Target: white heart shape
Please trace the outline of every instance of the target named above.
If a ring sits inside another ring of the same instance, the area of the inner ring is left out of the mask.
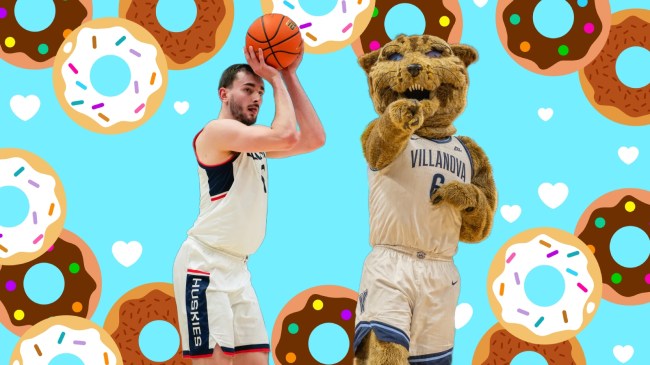
[[[623,364],[630,360],[632,357],[634,353],[634,348],[630,345],[620,346],[622,345],[616,345],[613,349],[613,353],[615,357],[619,362]]]
[[[567,185],[563,183],[557,183],[553,185],[547,182],[541,184],[538,189],[538,194],[541,199],[543,203],[552,209],[559,207],[566,199],[568,195],[569,191]]]
[[[639,152],[638,148],[633,146],[629,147],[628,147],[623,146],[618,149],[618,155],[621,160],[626,164],[629,165],[634,162],[637,158],[639,154]]]
[[[10,100],[10,107],[13,113],[21,120],[26,121],[32,118],[38,111],[40,107],[40,99],[35,95],[29,95],[25,97],[21,95],[14,95]]]
[[[178,114],[183,115],[188,111],[189,107],[189,103],[186,101],[181,101],[183,102],[178,101],[174,103],[174,108]]]
[[[538,111],[538,115],[540,118],[541,119],[546,122],[552,118],[554,112],[553,109],[549,108],[539,108]]]
[[[480,8],[484,7],[487,4],[488,0],[474,0],[475,5],[476,5]]]
[[[118,241],[113,244],[112,249],[113,255],[117,261],[125,267],[129,267],[133,265],[140,258],[143,249],[141,244],[136,241],[131,241],[127,243],[123,241]]]
[[[514,205],[512,206],[508,205],[504,205],[500,208],[500,212],[503,218],[510,223],[512,223],[518,219],[521,213],[521,207],[518,205]]]
[[[465,326],[469,321],[473,315],[473,309],[471,305],[467,303],[461,303],[456,307],[455,316],[455,329],[459,329]]]

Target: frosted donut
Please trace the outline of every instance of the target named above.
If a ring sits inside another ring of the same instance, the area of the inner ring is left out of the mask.
[[[555,228],[535,228],[523,232],[515,236],[503,245],[494,258],[488,273],[488,296],[491,307],[500,324],[508,331],[521,340],[537,344],[549,344],[561,342],[573,337],[583,329],[593,318],[601,298],[602,286],[601,274],[596,260],[592,253],[582,241],[570,233]],[[531,270],[541,266],[549,266],[556,269],[562,276],[565,285],[563,296],[554,304],[547,306],[541,306],[534,303],[527,297],[524,287],[527,276]]]
[[[0,307],[4,310],[0,311],[0,322],[8,329],[15,334],[20,335],[42,320],[59,315],[72,315],[81,317],[90,318],[96,309],[101,291],[101,273],[95,256],[83,240],[71,232],[64,229],[60,236],[47,252],[33,260],[24,264],[0,267]],[[24,286],[24,277],[32,267],[42,263],[51,264],[60,271],[65,281],[65,285],[62,293],[56,300],[48,304],[35,303],[27,296]]]
[[[616,72],[616,63],[621,53],[631,47],[638,46],[650,51],[650,10],[642,9],[630,9],[612,14],[612,24],[607,41],[599,55],[579,72],[581,85],[585,95],[596,110],[606,117],[615,122],[627,125],[637,126],[650,124],[650,84],[637,88],[629,87],[621,82]]]
[[[234,16],[234,9],[233,0],[205,0],[201,1],[195,0],[197,13],[195,21],[188,29],[178,32],[172,32],[164,28],[160,23],[156,15],[156,10],[159,0],[120,0],[119,11],[119,16],[132,21],[144,27],[157,39],[166,56],[169,69],[187,69],[201,64],[212,58],[221,48],[226,41],[232,28]]]
[[[476,348],[472,362],[472,365],[497,365],[510,364],[513,359],[518,355],[523,352],[531,351],[543,356],[548,364],[559,365],[586,365],[586,359],[582,348],[577,338],[574,337],[559,343],[543,345],[535,344],[518,339],[503,328],[500,324],[496,324],[485,333]]]
[[[577,71],[593,60],[601,50],[607,40],[611,19],[609,0],[566,0],[571,7],[574,15],[573,27],[566,34],[558,38],[548,38],[544,36],[537,30],[533,21],[533,14],[535,9],[542,0],[519,1],[509,0],[499,0],[497,4],[497,30],[502,44],[510,56],[520,65],[530,71],[545,75],[563,75]]]
[[[63,186],[57,174],[49,164],[33,153],[24,150],[12,148],[8,149],[0,149],[0,187],[15,187],[24,192],[29,204],[28,216],[18,225],[11,227],[0,226],[0,265],[13,265],[20,264],[30,261],[44,253],[58,237],[63,228],[66,212],[66,201]]]
[[[129,131],[140,126],[153,115],[161,103],[165,93],[167,82],[167,69],[165,57],[156,40],[145,29],[134,23],[120,18],[101,18],[89,22],[73,31],[59,49],[53,68],[53,79],[56,97],[70,118],[83,127],[97,133],[111,134]],[[90,79],[91,69],[95,62],[105,56],[116,56],[124,60],[130,69],[131,77],[128,87],[120,94],[113,96],[102,95],[93,86]]]
[[[576,227],[575,234],[592,250],[602,272],[603,290],[603,298],[611,302],[626,305],[636,305],[650,302],[650,258],[639,266],[630,268],[622,266],[615,261],[610,250],[611,239],[618,230],[625,227],[636,227],[642,230],[650,237],[650,191],[638,189],[622,189],[607,193],[596,200],[588,207],[582,215]],[[638,242],[625,242],[631,245],[642,243]]]
[[[179,325],[172,283],[148,283],[135,288],[123,295],[111,308],[104,323],[104,328],[114,340],[121,353],[126,364],[141,364],[156,363],[146,357],[142,352],[138,344],[141,331],[149,322],[161,320],[173,325],[177,332],[179,332]],[[183,359],[180,341],[173,357],[165,361],[165,365],[191,365],[191,359]]]
[[[459,2],[458,0],[439,0],[435,1],[427,0],[411,0],[407,1],[393,0],[377,0],[373,16],[370,22],[359,38],[352,43],[352,47],[357,57],[378,49],[392,40],[386,32],[385,28],[386,16],[392,8],[400,4],[407,3],[418,7],[425,19],[426,26],[422,34],[433,35],[443,39],[449,43],[459,43],[461,38],[462,30],[462,14]]]
[[[322,324],[331,323],[338,325],[347,333],[350,345],[347,353],[336,365],[351,364],[354,356],[352,341],[354,337],[355,313],[358,293],[350,289],[338,286],[318,286],[306,290],[293,297],[280,312],[274,325],[272,336],[272,352],[275,364],[320,364],[309,351],[309,339],[313,330]]]
[[[58,48],[70,32],[83,23],[91,19],[92,13],[92,0],[80,0],[54,1],[55,15],[51,24],[45,29],[37,32],[33,32],[25,29],[18,23],[15,13],[15,6],[18,0],[8,0],[0,3],[0,58],[16,66],[31,69],[37,69],[51,67]]]
[[[298,0],[261,0],[263,13],[278,13],[288,17],[298,24],[305,46],[305,51],[309,53],[327,53],[339,50],[355,41],[368,25],[375,8],[375,0],[338,0],[333,10],[327,14],[320,16],[311,15],[302,8]]]
[[[53,359],[62,354],[68,354],[76,356],[86,365],[123,365],[123,361],[115,343],[109,335],[100,327],[89,320],[74,316],[56,316],[42,321],[28,330],[20,339],[15,347],[10,361],[10,365],[48,365]]]

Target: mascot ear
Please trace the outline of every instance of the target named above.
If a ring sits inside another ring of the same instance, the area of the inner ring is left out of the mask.
[[[364,56],[359,57],[358,62],[359,64],[367,74],[371,71],[370,70],[375,64],[379,56],[380,49],[368,53],[363,55]]]
[[[466,67],[475,62],[478,58],[478,52],[472,47],[467,45],[461,44],[452,44],[450,46],[455,56],[462,60]]]

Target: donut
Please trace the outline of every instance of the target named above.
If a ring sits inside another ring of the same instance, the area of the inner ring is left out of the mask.
[[[180,335],[176,305],[172,283],[148,283],[137,287],[124,294],[112,307],[105,320],[104,328],[115,342],[121,353],[126,364],[145,364],[192,365],[191,359],[183,359],[180,341],[173,357],[163,362],[156,362],[149,359],[143,354],[139,346],[139,337],[142,330],[148,323],[158,320],[164,321],[172,325]]]
[[[515,235],[500,248],[492,262],[488,274],[488,297],[492,310],[502,326],[519,339],[536,344],[547,344],[558,343],[573,337],[585,327],[593,318],[601,298],[602,286],[601,274],[596,260],[592,253],[582,241],[570,233],[554,228],[534,228]],[[527,296],[524,288],[526,279],[531,270],[541,266],[549,266],[557,270],[564,280],[564,291],[562,296],[554,305],[542,306],[532,302]]]
[[[15,347],[10,360],[10,365],[47,365],[60,354],[68,354],[76,356],[86,365],[124,365],[120,352],[111,337],[98,325],[87,319],[74,316],[56,316],[44,320],[32,327],[22,335]]]
[[[63,230],[60,236],[47,252],[30,262],[13,266],[0,266],[0,305],[3,309],[0,313],[0,322],[14,334],[21,335],[32,326],[47,318],[60,315],[69,315],[90,318],[96,309],[101,291],[101,275],[99,265],[92,251],[81,238],[69,231]],[[33,302],[26,294],[24,286],[24,277],[31,268],[42,263],[51,264],[59,270],[63,276],[65,284],[63,291],[58,299],[49,304],[41,304]]]
[[[427,0],[411,0],[407,1],[391,0],[377,0],[371,21],[358,39],[355,40],[352,47],[357,57],[378,49],[385,44],[392,40],[386,32],[385,27],[386,17],[389,11],[395,6],[404,3],[411,4],[419,8],[425,18],[425,27],[423,34],[433,35],[443,39],[449,43],[456,43],[460,42],[462,31],[462,13],[458,0],[439,0],[435,1]]]
[[[472,365],[495,365],[510,364],[513,359],[522,352],[534,352],[544,357],[544,358],[549,365],[585,365],[586,361],[583,350],[578,340],[574,337],[559,343],[543,345],[535,344],[521,340],[511,334],[503,328],[500,324],[496,324],[485,333],[476,348],[472,362]]]
[[[52,167],[38,156],[22,149],[2,148],[0,152],[0,187],[14,187],[21,190],[25,195],[29,204],[28,214],[20,224],[12,227],[0,226],[0,265],[16,265],[30,261],[44,253],[57,238],[63,229],[66,213],[66,200],[63,186],[58,176]]]
[[[209,60],[221,49],[228,37],[233,24],[234,14],[233,0],[195,0],[197,12],[195,22],[187,29],[180,32],[172,32],[164,28],[160,23],[156,15],[156,10],[159,0],[120,0],[119,7],[119,16],[134,22],[143,27],[153,35],[161,47],[167,59],[168,68],[175,70],[192,68]]]
[[[316,16],[308,13],[303,9],[298,0],[261,0],[263,14],[277,13],[287,16],[299,26],[304,43],[305,52],[319,54],[333,52],[341,49],[356,40],[368,25],[375,9],[375,0],[337,0],[336,6],[327,14],[320,16]]]
[[[24,29],[17,21],[15,13],[15,6],[18,0],[7,0],[0,3],[0,58],[15,66],[30,69],[37,69],[51,67],[58,48],[71,31],[90,19],[92,15],[92,0],[54,0],[55,16],[51,24],[45,30],[34,32]]]
[[[616,73],[616,62],[621,53],[631,47],[638,46],[650,51],[650,38],[646,35],[650,34],[650,10],[642,9],[630,9],[612,14],[612,24],[607,41],[599,55],[579,72],[581,85],[585,95],[597,111],[614,122],[635,126],[650,124],[650,84],[637,88],[629,87],[621,82]]]
[[[275,364],[320,364],[309,351],[309,339],[313,330],[322,324],[331,323],[338,325],[347,333],[350,345],[346,355],[336,364],[340,365],[347,364],[352,364],[354,356],[352,343],[354,336],[355,314],[358,293],[345,287],[327,285],[314,287],[306,290],[293,297],[282,309],[275,322],[272,335],[272,352]]]
[[[642,230],[650,237],[650,191],[638,189],[622,189],[610,192],[595,200],[583,213],[575,229],[575,234],[590,248],[599,264],[602,273],[603,289],[603,298],[614,303],[626,305],[636,305],[650,302],[650,259],[639,266],[631,268],[624,267],[617,263],[612,256],[610,248],[611,239],[618,230],[624,227],[636,227]],[[629,244],[641,244],[641,242],[629,242]]]
[[[544,75],[563,75],[577,71],[593,60],[599,53],[606,41],[610,26],[611,18],[609,0],[566,0],[572,9],[574,17],[572,28],[566,34],[558,38],[548,38],[542,35],[536,28],[533,21],[533,13],[535,9],[542,0],[519,1],[509,0],[499,0],[497,4],[496,24],[499,37],[503,46],[511,57],[520,65],[530,71]]]
[[[160,105],[165,93],[167,82],[167,69],[165,57],[154,37],[138,24],[119,18],[101,18],[86,23],[72,32],[58,50],[53,69],[53,81],[56,95],[61,105],[71,119],[83,127],[94,132],[106,134],[122,133],[137,128],[152,116]],[[90,80],[91,70],[96,61],[106,56],[120,57],[129,67],[131,76],[129,84],[123,92],[114,96],[104,96],[94,88]]]

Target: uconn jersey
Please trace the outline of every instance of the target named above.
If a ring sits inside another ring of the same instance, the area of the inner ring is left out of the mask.
[[[389,166],[377,171],[369,170],[370,241],[372,245],[395,245],[409,247],[447,257],[451,257],[456,253],[461,224],[461,217],[459,212],[447,204],[441,203],[435,206],[431,204],[430,195],[443,185],[452,181],[470,182],[472,177],[472,163],[470,153],[457,137],[450,137],[440,140],[431,140],[414,135],[410,139],[403,152]]]
[[[265,234],[267,206],[267,171],[266,154],[262,152],[252,153],[236,153],[226,162],[216,165],[206,165],[200,162],[197,156],[200,188],[200,213],[193,226],[188,232],[189,236],[208,245],[225,251],[244,256],[249,255],[256,251],[262,242]],[[197,135],[194,140],[194,148],[196,152],[196,141]]]

